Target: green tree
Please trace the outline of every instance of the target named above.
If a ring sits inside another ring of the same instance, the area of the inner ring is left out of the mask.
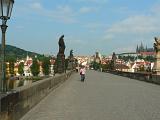
[[[143,59],[143,57],[144,56],[140,55],[139,54],[138,59]]]
[[[151,56],[147,56],[145,59],[146,61],[153,62],[155,61],[155,57]]]
[[[114,70],[115,69],[114,66],[114,61],[112,59],[109,64],[110,65],[108,65],[110,70]]]
[[[42,62],[42,66],[44,75],[49,75],[50,71],[50,59],[48,58],[44,58]]]
[[[10,58],[8,62],[9,62],[9,71],[10,75],[14,75],[14,67],[15,59],[11,58]]]
[[[21,62],[18,67],[18,72],[21,76],[24,72],[24,69],[23,71],[24,67],[24,63],[22,62]]]
[[[34,76],[38,76],[38,75],[40,72],[40,65],[38,63],[37,59],[33,59],[33,62],[31,68],[31,72],[33,75]]]
[[[102,64],[101,66],[103,71],[106,71],[108,68],[108,64]]]
[[[101,64],[94,61],[93,64],[93,68],[96,70],[100,69],[101,65]]]
[[[124,58],[120,55],[119,54],[118,59],[121,59]]]

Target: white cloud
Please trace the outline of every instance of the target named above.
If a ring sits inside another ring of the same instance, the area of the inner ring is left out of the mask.
[[[128,41],[132,42],[132,44],[134,40],[136,45],[138,42],[142,41],[151,45],[152,46],[151,44],[155,36],[159,36],[160,32],[160,24],[159,20],[160,18],[160,14],[159,12],[160,8],[159,6],[160,4],[157,4],[153,6],[152,7],[148,12],[148,14],[133,15],[126,18],[110,26],[110,28],[106,30],[106,32],[103,38],[104,38],[103,41],[106,40],[106,41],[111,40],[114,42],[119,43],[123,43],[124,47],[124,50],[120,50],[123,51],[126,49],[126,51],[130,51],[125,48],[127,47],[125,46],[130,43]],[[116,40],[118,39],[119,41]],[[127,42],[124,42],[125,41]]]
[[[71,14],[73,12],[72,8],[67,5],[63,6],[58,6],[56,11],[59,13],[64,14]]]
[[[152,6],[151,10],[152,14],[155,14],[159,16],[160,15],[159,10],[160,12],[160,6],[159,8],[160,4],[160,3],[156,3],[156,4]]]
[[[76,44],[81,45],[86,45],[87,44],[87,40],[85,43],[83,40],[78,39],[73,36],[66,36],[65,39],[66,43],[70,45],[78,45]]]
[[[135,51],[136,44],[138,44],[141,42],[150,46],[153,44],[154,40],[153,40],[155,36],[159,36],[160,32],[160,23],[159,21],[160,17],[160,13],[156,10],[160,8],[158,7],[157,9],[155,6],[155,8],[148,11],[148,14],[132,15],[122,20],[111,25],[106,31],[102,41],[106,41],[110,40],[110,43],[109,44],[114,44],[115,46],[113,47],[114,51],[119,52],[126,52]],[[121,46],[123,47],[118,47]],[[110,45],[112,46],[114,45]]]
[[[108,40],[106,41],[114,39],[116,37],[114,35],[110,34],[105,36],[104,35],[103,41],[105,41]]]
[[[17,24],[16,29],[21,29],[19,30],[24,29],[24,26],[20,25],[19,25],[18,26]]]
[[[72,9],[72,8],[66,5],[67,6],[59,6],[54,10],[52,11],[48,11],[47,14],[48,16],[56,20],[66,23],[72,23],[76,22],[75,17],[75,13]]]
[[[158,20],[153,16],[132,16],[130,17],[129,17],[126,19],[113,25],[112,27],[107,30],[107,33],[112,33],[114,34],[119,33],[123,34],[130,33],[144,33],[142,34],[153,32],[159,30],[160,30],[160,28],[156,25],[160,25],[158,22]]]
[[[33,9],[39,9],[37,10],[42,9],[43,9],[42,5],[39,3],[38,2],[30,4],[30,7]]]
[[[106,26],[107,25],[102,23],[96,22],[98,23],[94,22],[96,23],[89,23],[86,25],[85,26],[85,27],[93,29],[91,28],[101,28]]]
[[[88,31],[93,33],[94,32],[95,33],[96,32],[105,30],[107,26],[106,24],[98,22],[94,22],[92,23],[88,23],[84,25],[84,28],[89,30]]]
[[[63,5],[55,6],[52,8],[47,7],[47,4],[45,7],[45,4],[42,4],[42,0],[29,0],[23,1],[25,2],[18,0],[20,1],[16,3],[14,7],[15,7],[13,11],[13,14],[16,16],[20,16],[20,15],[27,18],[24,19],[28,19],[27,16],[32,16],[34,15],[32,14],[37,15],[37,16],[31,18],[37,19],[35,18],[38,16],[40,17],[45,18],[48,22],[48,20],[51,21],[55,21],[61,23],[74,23],[76,22],[75,15],[76,17],[76,12],[73,10],[71,6],[67,5]]]
[[[90,7],[83,7],[81,8],[80,8],[79,12],[82,13],[87,13],[94,12],[96,10],[94,8]]]
[[[78,2],[84,2],[97,3],[105,3],[109,1],[110,0],[75,0]]]
[[[58,6],[54,9],[53,10],[49,9],[48,9],[44,7],[39,3],[34,3],[30,5],[31,11],[32,11],[42,16],[48,17],[48,18],[59,22],[68,23],[72,23],[76,22],[74,15],[75,17],[75,13],[70,6],[67,5],[63,6]]]
[[[160,16],[158,15],[154,12],[154,13],[150,11],[150,13],[153,13],[149,15],[137,15],[131,16],[121,21],[114,24],[108,29],[106,30],[106,34],[104,38],[107,38],[111,36],[120,36],[118,37],[124,36],[122,37],[127,36],[125,37],[131,36],[133,38],[138,36],[142,37],[142,35],[145,39],[146,36],[153,35],[154,33],[158,33],[160,30],[160,21],[159,23]]]
[[[131,45],[130,46],[122,47],[117,48],[113,50],[115,53],[122,53],[127,52],[131,52],[135,51],[135,46]]]

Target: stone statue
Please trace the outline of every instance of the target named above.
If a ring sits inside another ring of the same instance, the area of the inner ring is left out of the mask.
[[[112,57],[112,61],[111,59],[112,65],[112,69],[115,70],[116,68],[116,60],[117,58],[115,52],[113,52]]]
[[[115,61],[116,61],[117,58],[115,52],[113,52],[112,56],[112,60]]]
[[[70,50],[70,58],[73,58],[73,50]]]
[[[156,37],[154,38],[155,40],[154,46],[155,52],[155,60],[153,68],[153,73],[157,74],[155,75],[160,75],[160,38]]]
[[[155,36],[155,39],[154,48],[157,53],[159,49],[160,51],[160,39],[159,39],[156,37]]]
[[[65,49],[65,45],[63,37],[64,39],[64,35],[62,35],[59,39],[59,43],[58,41],[59,47],[59,51],[57,55],[56,63],[55,68],[56,73],[64,73],[65,71],[65,54],[64,53]]]
[[[64,38],[63,40],[64,36],[63,34],[59,39],[59,43],[58,41],[59,47],[59,54],[64,54],[65,48]]]
[[[73,50],[70,50],[70,54],[68,58],[68,64],[67,69],[70,70],[74,69],[75,64],[74,61]]]

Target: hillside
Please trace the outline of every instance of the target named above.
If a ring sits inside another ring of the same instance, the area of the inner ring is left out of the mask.
[[[32,57],[36,56],[35,55],[39,57],[39,56],[43,56],[42,55],[34,52],[27,51],[23,49],[13,46],[9,45],[6,45],[6,58],[10,58],[11,57],[22,59],[22,58],[26,58],[27,54]],[[1,43],[0,45],[0,50],[1,48]]]

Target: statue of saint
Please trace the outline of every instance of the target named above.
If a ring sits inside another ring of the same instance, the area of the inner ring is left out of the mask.
[[[112,69],[115,70],[116,68],[115,69],[116,65],[116,60],[117,58],[115,52],[113,52],[112,57],[111,64],[112,62]]]
[[[70,58],[74,57],[73,56],[73,50],[70,50]]]
[[[156,36],[155,38],[154,48],[156,51],[157,53],[158,51],[159,49],[160,51],[160,38],[159,40]]]
[[[63,40],[64,36],[63,34],[59,39],[59,43],[58,41],[59,47],[59,54],[64,54],[65,48],[64,38]]]
[[[112,56],[112,60],[115,61],[116,61],[117,58],[115,52],[113,52]]]

